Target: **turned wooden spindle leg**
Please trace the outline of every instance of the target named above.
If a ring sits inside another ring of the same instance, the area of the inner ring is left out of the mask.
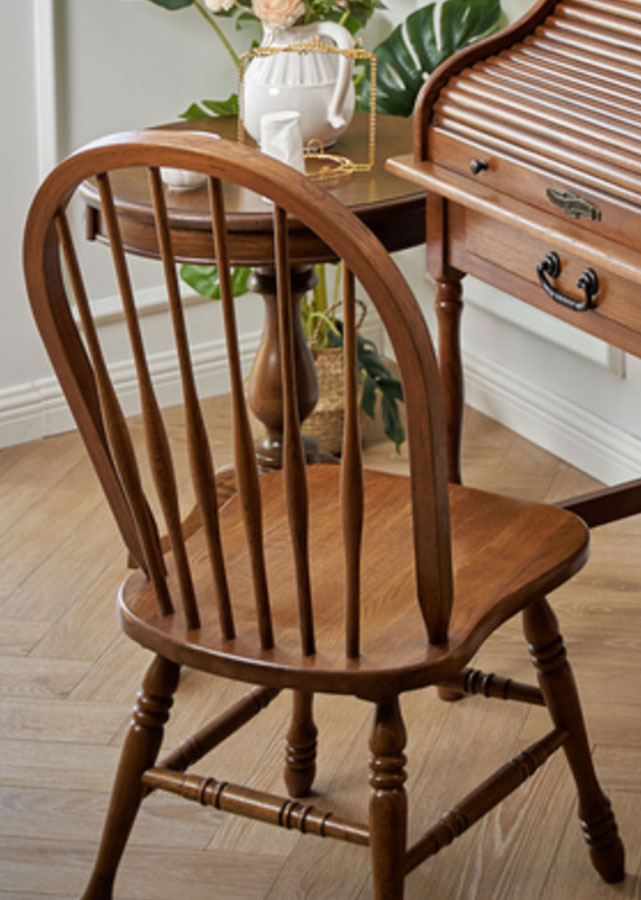
[[[606,882],[617,882],[624,878],[624,851],[609,801],[601,790],[593,765],[578,694],[554,613],[546,600],[542,599],[526,608],[523,615],[525,636],[529,643],[531,656],[538,673],[540,686],[555,725],[568,731],[570,736],[563,747],[576,782],[579,798],[579,815],[594,867]]]
[[[164,725],[168,719],[174,693],[178,685],[180,666],[161,657],[155,657],[145,675],[122,751],[98,853],[91,878],[80,900],[111,900],[116,872],[145,790],[141,780],[143,772],[154,764],[161,744]]]
[[[445,403],[447,431],[447,446],[449,470],[449,481],[461,483],[461,467],[460,460],[464,397],[463,373],[460,344],[460,319],[463,308],[461,278],[454,280],[436,280],[435,306],[438,326],[438,351],[439,367]]]
[[[370,798],[369,815],[370,844],[372,861],[373,892],[375,900],[402,900],[403,895],[407,828],[407,800],[404,785],[406,778],[405,766],[406,758],[403,750],[407,739],[397,696],[391,700],[377,704],[374,725],[370,739],[370,747],[372,754],[370,765],[370,784],[372,789]]]
[[[313,707],[313,693],[293,691],[293,712],[292,719],[286,739],[286,761],[284,773],[284,778],[290,797],[304,797],[310,794],[316,771],[317,729],[314,722],[312,713]]]
[[[460,320],[463,307],[461,278],[450,280],[436,280],[435,306],[438,326],[438,362],[444,398],[446,416],[449,481],[457,483],[461,483],[461,464],[460,460],[464,401],[464,390],[460,343]],[[450,702],[463,699],[464,693],[438,685],[437,689],[440,699]]]
[[[254,270],[250,282],[250,289],[262,296],[265,303],[265,320],[260,344],[247,382],[247,397],[250,408],[265,427],[266,435],[257,445],[256,452],[259,465],[264,469],[280,468],[281,464],[283,429],[283,405],[281,381],[281,362],[279,348],[276,275],[273,267],[262,267]],[[291,270],[291,296],[295,311],[294,320],[294,344],[298,411],[301,422],[311,414],[318,400],[318,381],[313,356],[303,333],[300,311],[301,299],[318,283],[315,271],[310,266],[293,266]],[[317,462],[319,458],[317,444],[314,438],[303,437],[307,462]]]

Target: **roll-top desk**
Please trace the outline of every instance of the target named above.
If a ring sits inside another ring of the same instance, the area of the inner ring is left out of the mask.
[[[388,160],[390,170],[425,187],[427,194],[427,262],[436,283],[440,360],[448,417],[450,469],[453,480],[460,479],[459,457],[463,394],[459,339],[462,277],[469,273],[628,352],[641,356],[641,0],[586,0],[563,2],[542,1],[512,27],[447,59],[424,86],[415,109],[414,155]],[[593,525],[641,511],[641,485],[641,480],[567,503]]]

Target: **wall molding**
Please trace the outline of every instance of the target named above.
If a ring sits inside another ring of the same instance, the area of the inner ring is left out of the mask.
[[[641,470],[641,439],[608,422],[552,392],[521,377],[512,371],[466,349],[465,367],[466,403],[564,460],[607,484],[612,484],[636,478]]]
[[[516,300],[494,289],[488,294],[488,287],[475,280],[474,286],[465,292],[465,303],[562,349],[570,352],[604,369],[619,378],[626,378],[626,354],[621,350],[535,307]]]
[[[162,284],[143,288],[137,288],[135,294],[136,309],[140,317],[159,314],[167,314],[169,310],[166,285]],[[99,328],[109,325],[124,323],[125,319],[122,299],[120,294],[114,294],[91,301],[92,314],[95,324]],[[194,306],[210,304],[215,302],[180,285],[181,293],[181,302],[184,309]],[[76,313],[75,318],[78,323],[80,318]]]
[[[0,448],[38,439],[74,429],[75,425],[56,378],[50,377],[0,390]],[[228,392],[229,388],[226,346],[224,338],[192,346],[192,357],[197,384],[202,396],[212,396]],[[148,363],[160,403],[163,407],[179,404],[182,399],[177,355],[173,351],[148,355]],[[110,369],[119,398],[126,415],[135,415],[138,411],[135,387],[135,370],[131,359],[110,365]],[[260,342],[260,331],[239,334],[241,362],[245,375],[249,372]],[[380,345],[383,334],[381,323],[372,316],[361,330],[362,335]],[[149,289],[149,310],[157,312],[156,289]],[[107,318],[115,312],[107,299],[102,310]]]
[[[17,444],[72,430],[75,426],[62,392],[55,376],[0,391],[0,447]],[[221,339],[192,346],[192,357],[197,384],[204,397],[228,392],[229,386],[225,340]],[[181,402],[181,388],[177,357],[174,351],[148,355],[148,362],[160,404],[169,407]],[[133,415],[139,412],[135,388],[135,370],[131,359],[111,365],[110,369],[121,404],[126,415]],[[240,353],[244,371],[248,372],[260,342],[260,332],[247,332],[240,336]]]
[[[540,386],[535,386],[512,371],[467,350],[465,356],[466,403],[609,485],[634,478],[641,472],[641,440]],[[0,390],[0,447],[22,443],[73,429],[74,424],[56,378],[51,377]],[[205,396],[228,392],[225,343],[222,339],[193,346],[194,367],[199,387]],[[180,402],[180,383],[176,356],[173,352],[150,355],[149,364],[161,404],[167,406]],[[118,394],[127,415],[138,412],[134,400],[135,373],[131,361],[123,361],[111,367]],[[240,349],[244,370],[248,372],[259,344],[260,334],[256,331],[240,335]],[[382,333],[381,323],[373,321],[363,328],[363,335],[380,344]]]
[[[55,15],[55,0],[32,0],[34,35],[35,95],[37,139],[38,179],[40,183],[59,161],[58,90],[56,64]]]

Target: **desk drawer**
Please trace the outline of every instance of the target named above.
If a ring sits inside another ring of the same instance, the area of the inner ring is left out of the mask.
[[[449,208],[450,233],[449,260],[453,266],[492,284],[513,295],[636,355],[641,355],[641,286],[612,273],[604,266],[595,266],[592,262],[554,246],[553,236],[548,243],[474,210],[452,204]],[[576,311],[552,299],[541,285],[537,267],[551,251],[557,253],[561,269],[556,277],[546,276],[548,283],[560,292],[576,302],[585,296],[576,283],[587,269],[593,269],[598,279],[598,292],[595,309]]]
[[[459,134],[453,135],[445,128],[433,125],[429,133],[429,158],[434,162],[468,177],[472,181],[494,188],[504,194],[526,202],[563,222],[576,222],[588,232],[608,238],[636,250],[641,250],[641,231],[639,223],[641,195],[629,192],[629,201],[612,196],[598,187],[608,188],[603,179],[569,167],[564,167],[557,163],[555,172],[535,164],[536,155],[532,153],[533,161],[517,159],[506,150],[483,134],[478,140]],[[474,172],[478,163],[484,164],[488,167]]]

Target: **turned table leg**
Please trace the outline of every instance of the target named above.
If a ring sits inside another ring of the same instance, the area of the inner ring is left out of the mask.
[[[283,406],[281,382],[281,361],[279,348],[276,277],[274,267],[254,268],[250,282],[250,289],[261,295],[265,303],[265,321],[260,344],[248,379],[247,396],[250,408],[266,429],[266,434],[257,444],[256,452],[259,466],[264,469],[280,468],[281,462],[283,427]],[[311,414],[318,399],[318,382],[313,356],[303,333],[300,312],[300,303],[305,294],[315,286],[317,278],[311,266],[293,266],[291,270],[291,288],[292,302],[296,311],[294,335],[298,410],[301,422]],[[315,439],[303,436],[307,463],[319,461],[318,449]]]

